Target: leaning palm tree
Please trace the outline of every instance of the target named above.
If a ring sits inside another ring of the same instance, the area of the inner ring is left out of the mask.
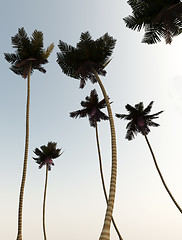
[[[28,155],[29,135],[29,116],[30,94],[30,76],[32,72],[36,69],[43,73],[47,72],[41,65],[48,63],[48,58],[53,49],[54,45],[52,44],[44,51],[43,44],[43,32],[35,30],[33,33],[31,38],[28,38],[27,34],[24,28],[19,28],[17,34],[11,39],[13,47],[16,49],[15,53],[10,54],[5,52],[5,58],[11,65],[10,69],[16,74],[20,75],[24,78],[27,78],[27,92],[26,115],[26,131],[25,144],[24,161],[22,179],[21,183],[19,199],[18,222],[18,229],[17,240],[22,240],[22,221],[23,201],[24,191],[26,178],[27,164]]]
[[[106,75],[106,71],[104,69],[109,62],[114,48],[115,46],[116,40],[111,37],[107,33],[98,39],[94,41],[91,37],[90,32],[86,32],[81,34],[80,41],[76,47],[69,45],[62,41],[59,41],[59,46],[60,51],[57,55],[57,61],[61,68],[63,72],[69,76],[80,80],[80,88],[84,87],[88,78],[92,83],[98,82],[102,91],[106,104],[108,112],[110,124],[111,131],[112,151],[112,162],[111,177],[109,194],[107,207],[105,217],[103,228],[100,236],[100,240],[110,240],[110,228],[113,209],[114,205],[115,195],[116,182],[117,168],[117,161],[116,142],[115,129],[114,122],[110,105],[108,97],[105,89],[98,75]]]
[[[44,145],[39,148],[35,148],[34,153],[39,157],[33,158],[39,165],[39,169],[40,169],[45,165],[46,165],[46,169],[45,186],[44,190],[43,207],[43,226],[44,240],[47,240],[45,222],[45,211],[46,195],[47,189],[48,175],[48,171],[52,170],[51,169],[51,165],[54,165],[53,159],[55,159],[59,157],[64,152],[60,153],[61,149],[56,149],[57,143],[53,142],[48,142],[47,146]]]
[[[90,126],[94,127],[96,131],[96,137],[97,145],[99,160],[100,172],[102,184],[103,189],[106,202],[107,204],[108,200],[105,184],[103,172],[102,162],[101,155],[99,139],[98,133],[98,129],[97,122],[99,122],[102,120],[107,120],[110,118],[100,110],[106,107],[106,104],[105,99],[104,99],[100,101],[99,102],[98,95],[95,89],[91,91],[90,96],[88,96],[84,99],[87,101],[82,101],[80,105],[84,108],[70,113],[70,117],[75,118],[79,117],[82,118],[88,116],[89,118]],[[120,233],[112,216],[112,222],[116,231],[118,235],[120,240],[122,240],[121,234]]]
[[[153,44],[159,42],[162,36],[167,43],[171,44],[173,36],[179,35],[182,31],[182,4],[180,0],[142,0],[144,1],[138,0],[128,0],[128,4],[132,7],[132,14],[124,18],[124,22],[125,22],[127,27],[133,30],[137,30],[139,31],[143,28],[145,28],[145,33],[142,42],[144,43]]]
[[[163,111],[158,112],[154,114],[150,115],[149,114],[151,110],[153,104],[153,100],[144,110],[143,102],[141,102],[133,107],[131,105],[127,104],[125,107],[129,113],[128,115],[124,114],[116,114],[116,118],[117,117],[121,119],[129,120],[129,122],[126,127],[127,128],[126,139],[130,140],[134,139],[134,134],[137,135],[137,133],[141,133],[144,136],[151,153],[154,161],[154,163],[159,175],[166,190],[174,203],[180,212],[182,213],[182,210],[178,204],[169,190],[165,182],[161,172],[158,166],[154,153],[147,137],[147,135],[150,131],[149,127],[154,126],[152,127],[157,127],[160,125],[156,123],[151,120],[158,118],[158,115],[162,113]]]

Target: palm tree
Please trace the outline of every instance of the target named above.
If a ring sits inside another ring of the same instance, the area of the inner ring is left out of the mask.
[[[39,165],[39,169],[41,169],[45,164],[46,166],[46,171],[45,186],[44,191],[43,208],[43,226],[44,240],[47,240],[45,222],[45,209],[46,195],[47,189],[48,175],[48,171],[52,170],[51,169],[51,165],[54,165],[53,159],[55,159],[59,157],[59,156],[64,152],[60,153],[61,149],[56,149],[57,143],[55,142],[48,142],[47,146],[44,145],[39,148],[35,148],[34,153],[39,157],[33,158]]]
[[[47,72],[41,65],[48,63],[47,57],[48,58],[53,49],[54,45],[52,43],[45,51],[43,48],[43,32],[35,30],[33,33],[31,38],[28,38],[27,34],[24,28],[19,28],[17,34],[11,39],[13,47],[16,49],[15,53],[10,54],[5,52],[5,58],[11,65],[10,69],[16,74],[21,75],[23,78],[27,78],[27,92],[26,115],[26,129],[25,146],[24,159],[22,179],[21,183],[19,199],[18,222],[18,229],[17,240],[22,240],[22,221],[23,201],[24,191],[26,178],[27,164],[28,155],[29,135],[29,116],[30,94],[30,76],[32,72],[36,69],[43,73]]]
[[[57,61],[61,68],[63,72],[69,76],[80,80],[80,88],[84,88],[87,78],[93,83],[98,82],[104,97],[106,104],[108,112],[110,124],[111,131],[112,153],[112,162],[111,177],[109,194],[108,201],[103,228],[100,236],[100,240],[110,240],[110,228],[113,209],[114,205],[115,195],[116,182],[117,168],[117,159],[116,142],[115,129],[114,122],[110,105],[108,97],[105,89],[98,75],[106,75],[106,71],[104,69],[109,62],[114,48],[115,46],[116,40],[109,36],[107,33],[98,39],[94,41],[91,37],[90,32],[86,32],[81,34],[80,41],[76,47],[69,45],[62,41],[60,41],[58,46],[61,52],[57,53]]]
[[[161,40],[159,38],[163,37],[167,43],[171,44],[173,36],[179,35],[182,31],[182,4],[180,0],[142,0],[144,1],[136,0],[128,0],[128,4],[132,7],[132,14],[124,18],[124,22],[125,22],[127,27],[133,30],[137,30],[139,31],[143,28],[145,28],[145,33],[142,42],[145,43],[152,44],[156,43]]]
[[[99,122],[102,120],[108,120],[109,118],[107,115],[100,110],[101,109],[106,107],[106,103],[104,98],[101,102],[100,100],[99,102],[98,95],[95,89],[91,91],[90,96],[88,96],[84,99],[87,101],[82,101],[80,105],[84,108],[70,113],[70,117],[75,118],[79,117],[82,118],[88,116],[89,118],[90,126],[94,127],[96,131],[96,137],[97,145],[99,160],[100,171],[102,184],[103,189],[106,202],[107,203],[108,201],[106,189],[104,179],[102,164],[101,154],[99,141],[98,130],[97,122]],[[116,231],[118,235],[120,240],[122,240],[121,234],[120,233],[112,216],[112,222]]]
[[[153,100],[144,110],[143,102],[141,102],[133,107],[131,105],[127,104],[125,107],[129,113],[128,115],[124,114],[116,114],[116,118],[117,117],[121,119],[129,120],[129,122],[126,127],[127,128],[126,139],[130,140],[134,139],[134,134],[137,135],[137,133],[141,133],[144,136],[151,153],[154,161],[154,163],[159,175],[166,190],[174,203],[180,212],[182,213],[182,210],[178,204],[169,190],[165,182],[157,163],[154,153],[147,137],[147,135],[150,131],[149,127],[154,126],[152,127],[157,127],[160,125],[156,123],[151,120],[158,118],[158,115],[162,113],[164,111],[161,111],[151,115],[149,115],[150,112],[153,104]]]
[[[35,148],[34,153],[39,157],[33,158],[39,165],[39,169],[41,169],[45,164],[46,166],[46,172],[45,185],[44,192],[43,209],[43,224],[44,240],[47,240],[45,222],[45,209],[46,195],[47,189],[48,171],[52,170],[51,169],[51,165],[55,166],[54,165],[54,163],[52,159],[55,159],[59,157],[64,152],[60,153],[61,149],[56,149],[57,143],[53,142],[48,142],[47,146],[44,145],[39,148]]]

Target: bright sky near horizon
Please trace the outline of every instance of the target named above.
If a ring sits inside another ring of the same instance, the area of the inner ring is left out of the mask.
[[[80,0],[25,1],[21,0],[12,1],[6,0],[1,3],[0,14],[1,35],[0,56],[1,81],[0,94],[0,106],[1,118],[0,133],[1,157],[0,180],[0,239],[7,240],[16,240],[19,189],[23,164],[25,127],[26,80],[9,70],[10,64],[4,60],[4,53],[14,53],[11,43],[11,37],[15,35],[20,27],[24,27],[29,37],[35,29],[44,32],[44,48],[54,42],[55,47],[49,59],[49,63],[45,66],[47,73],[43,74],[37,71],[31,76],[30,135],[29,155],[23,217],[23,240],[38,240],[43,239],[42,226],[42,204],[45,172],[45,168],[39,170],[38,166],[32,158],[34,149],[50,141],[56,141],[58,147],[63,149],[64,153],[60,158],[55,160],[55,165],[49,173],[47,196],[46,215],[47,236],[49,240],[98,240],[102,229],[106,206],[100,179],[98,159],[94,129],[89,126],[88,119],[73,119],[69,118],[69,112],[80,109],[80,103],[94,88],[98,91],[99,99],[103,98],[99,87],[88,82],[83,90],[79,89],[79,81],[64,75],[56,62],[56,54],[59,50],[57,46],[60,39],[75,46],[79,39],[82,32],[89,31],[95,40],[107,32],[117,40],[116,46],[113,53],[113,58],[107,68],[107,76],[101,78],[111,100],[113,113],[126,113],[125,104],[134,105],[142,101],[146,107],[152,100],[154,103],[152,113],[165,110],[156,121],[161,126],[157,128],[153,128],[148,136],[154,151],[160,168],[168,186],[178,203],[182,208],[182,149],[181,144],[182,122],[182,70],[181,65],[182,35],[174,39],[171,45],[166,45],[164,41],[152,46],[140,43],[144,32],[138,33],[126,28],[122,19],[132,13],[126,1],[117,0],[113,1],[95,0],[90,1]],[[115,118],[118,152],[118,165],[117,188],[114,215],[118,227],[124,240],[182,240],[182,217],[165,190],[154,166],[152,158],[143,136],[139,135],[133,140],[129,142],[125,138],[127,122]],[[108,190],[109,185],[111,160],[109,122],[100,122],[99,127],[99,132],[105,179]],[[111,240],[118,240],[118,237],[111,226]]]

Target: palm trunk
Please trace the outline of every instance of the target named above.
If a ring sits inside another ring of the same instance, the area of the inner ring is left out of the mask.
[[[98,133],[97,121],[96,123],[95,121],[96,137],[98,151],[99,161],[100,172],[102,184],[103,189],[106,202],[107,204],[108,202],[108,201],[106,189],[104,181],[104,179],[102,165],[101,155],[100,148]],[[115,229],[118,235],[120,240],[123,240],[119,231],[117,227],[113,217],[112,218],[112,222]]]
[[[44,240],[47,240],[46,234],[45,219],[45,208],[46,196],[47,188],[48,174],[48,165],[46,165],[46,172],[45,185],[44,192],[43,207],[43,226]]]
[[[152,148],[146,135],[144,131],[142,131],[146,140],[148,146],[152,155],[154,162],[156,168],[160,177],[165,188],[172,200],[180,212],[182,213],[182,210],[178,204],[169,190],[167,186],[161,173],[159,168],[154,154]]]
[[[30,97],[30,81],[31,67],[32,67],[30,64],[29,71],[27,82],[27,95],[26,112],[26,130],[25,145],[24,160],[23,171],[21,185],[19,198],[19,202],[18,219],[18,229],[17,240],[22,240],[22,219],[23,203],[24,191],[26,178],[27,166],[28,155],[29,137],[29,121]]]
[[[103,228],[100,236],[99,240],[110,240],[110,228],[112,216],[114,206],[116,187],[117,167],[117,154],[116,139],[114,122],[110,105],[109,100],[104,87],[95,69],[93,67],[92,70],[96,77],[102,91],[104,98],[106,102],[109,118],[111,133],[112,154],[112,162],[111,173],[110,186],[108,202],[105,216]]]

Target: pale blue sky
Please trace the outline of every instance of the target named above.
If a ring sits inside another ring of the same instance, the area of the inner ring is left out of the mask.
[[[43,31],[45,48],[54,41],[55,47],[49,59],[49,64],[44,65],[48,73],[44,74],[35,71],[31,78],[30,133],[30,138],[28,168],[25,192],[23,222],[23,240],[38,240],[43,239],[42,228],[42,204],[45,169],[38,170],[38,165],[32,160],[34,148],[54,140],[65,152],[59,159],[55,160],[55,165],[49,175],[47,198],[46,220],[48,240],[94,240],[98,239],[103,225],[106,205],[101,185],[94,128],[89,127],[88,119],[73,120],[69,116],[69,112],[79,109],[81,101],[95,88],[101,100],[103,98],[99,87],[88,82],[83,90],[79,89],[79,81],[64,75],[56,62],[56,54],[59,50],[57,46],[60,39],[75,46],[79,39],[81,32],[89,31],[94,40],[107,32],[117,40],[111,63],[107,68],[107,76],[101,78],[112,101],[113,114],[118,113],[126,113],[125,106],[128,102],[131,106],[143,101],[145,106],[154,101],[153,112],[164,110],[157,122],[161,125],[158,129],[152,128],[149,137],[157,158],[159,166],[170,189],[178,203],[182,206],[182,152],[181,143],[182,125],[182,102],[181,91],[182,87],[181,52],[182,35],[174,39],[171,46],[165,45],[164,41],[156,45],[150,46],[140,43],[144,32],[138,33],[126,28],[122,19],[132,12],[126,1],[83,0],[51,1],[19,1],[2,1],[0,12],[1,38],[0,53],[1,85],[0,89],[1,135],[0,141],[1,149],[0,188],[1,192],[0,205],[0,239],[7,240],[12,240],[16,238],[17,230],[17,213],[19,190],[24,150],[25,122],[26,81],[9,70],[10,64],[4,60],[4,53],[11,53],[15,50],[11,47],[11,37],[15,35],[19,27],[24,27],[30,37],[35,29]],[[117,189],[114,216],[124,240],[182,240],[182,219],[180,214],[166,192],[157,173],[143,136],[139,135],[136,139],[130,142],[125,140],[126,122],[115,119],[118,149],[118,166]],[[104,171],[107,187],[109,186],[111,160],[109,126],[108,122],[101,122],[99,126]],[[111,240],[118,240],[117,235],[111,227]]]

